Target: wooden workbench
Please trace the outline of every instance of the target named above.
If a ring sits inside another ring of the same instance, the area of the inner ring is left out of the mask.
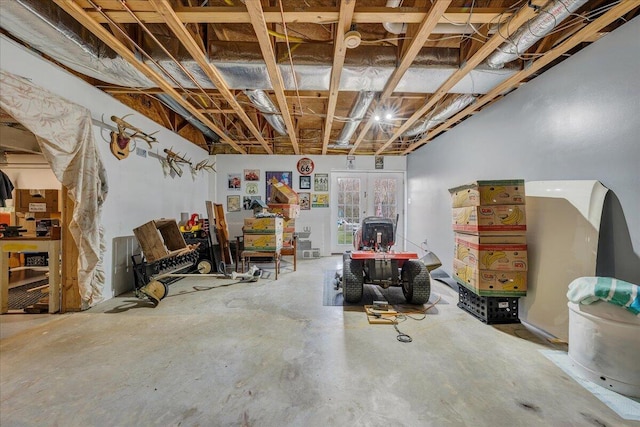
[[[7,253],[33,252],[48,252],[49,268],[49,313],[54,313],[60,311],[60,239],[54,240],[48,237],[6,237],[0,239],[0,314],[8,313],[9,263]]]

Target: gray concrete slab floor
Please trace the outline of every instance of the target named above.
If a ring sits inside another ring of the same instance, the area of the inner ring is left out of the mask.
[[[361,309],[322,305],[324,271],[341,267],[342,259],[338,256],[299,261],[296,273],[284,270],[277,281],[269,279],[226,286],[231,280],[190,277],[170,285],[170,294],[156,307],[131,295],[118,296],[82,313],[49,316],[52,320],[3,335],[0,345],[0,423],[3,427],[40,425],[89,426],[459,426],[614,426],[639,425],[622,419],[540,353],[541,349],[558,348],[521,325],[487,326],[456,306],[458,294],[440,282],[433,281],[431,301],[442,298],[422,321],[408,319],[398,327],[413,338],[413,343],[399,343],[392,325],[370,325]],[[12,315],[0,316],[3,329],[10,323]]]

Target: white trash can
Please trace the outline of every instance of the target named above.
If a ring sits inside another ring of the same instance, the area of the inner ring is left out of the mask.
[[[605,301],[601,301],[586,305],[568,302],[569,312],[569,349],[568,354],[570,359],[585,378],[599,385],[628,396],[635,397],[640,397],[640,318],[623,308]]]

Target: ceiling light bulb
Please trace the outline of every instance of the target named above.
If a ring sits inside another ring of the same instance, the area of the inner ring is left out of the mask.
[[[379,115],[375,115],[374,118],[375,121],[380,121],[380,117]]]
[[[386,113],[385,119],[386,118],[388,120],[392,119],[393,115],[390,113]]]

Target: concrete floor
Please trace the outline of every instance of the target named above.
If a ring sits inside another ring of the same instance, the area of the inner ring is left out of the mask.
[[[433,282],[431,302],[440,296],[441,300],[422,321],[408,320],[398,327],[413,338],[413,343],[399,343],[392,325],[369,325],[364,313],[347,308],[322,305],[323,272],[341,266],[341,256],[299,261],[297,272],[284,272],[277,282],[269,279],[223,287],[230,281],[189,277],[171,285],[169,295],[157,308],[130,295],[114,298],[83,313],[28,318],[29,314],[0,316],[3,335],[0,345],[0,423],[3,427],[40,425],[97,426],[380,426],[389,424],[407,426],[612,426],[639,425],[622,419],[540,353],[540,349],[558,348],[519,325],[487,326],[456,307],[457,294],[439,282]]]

